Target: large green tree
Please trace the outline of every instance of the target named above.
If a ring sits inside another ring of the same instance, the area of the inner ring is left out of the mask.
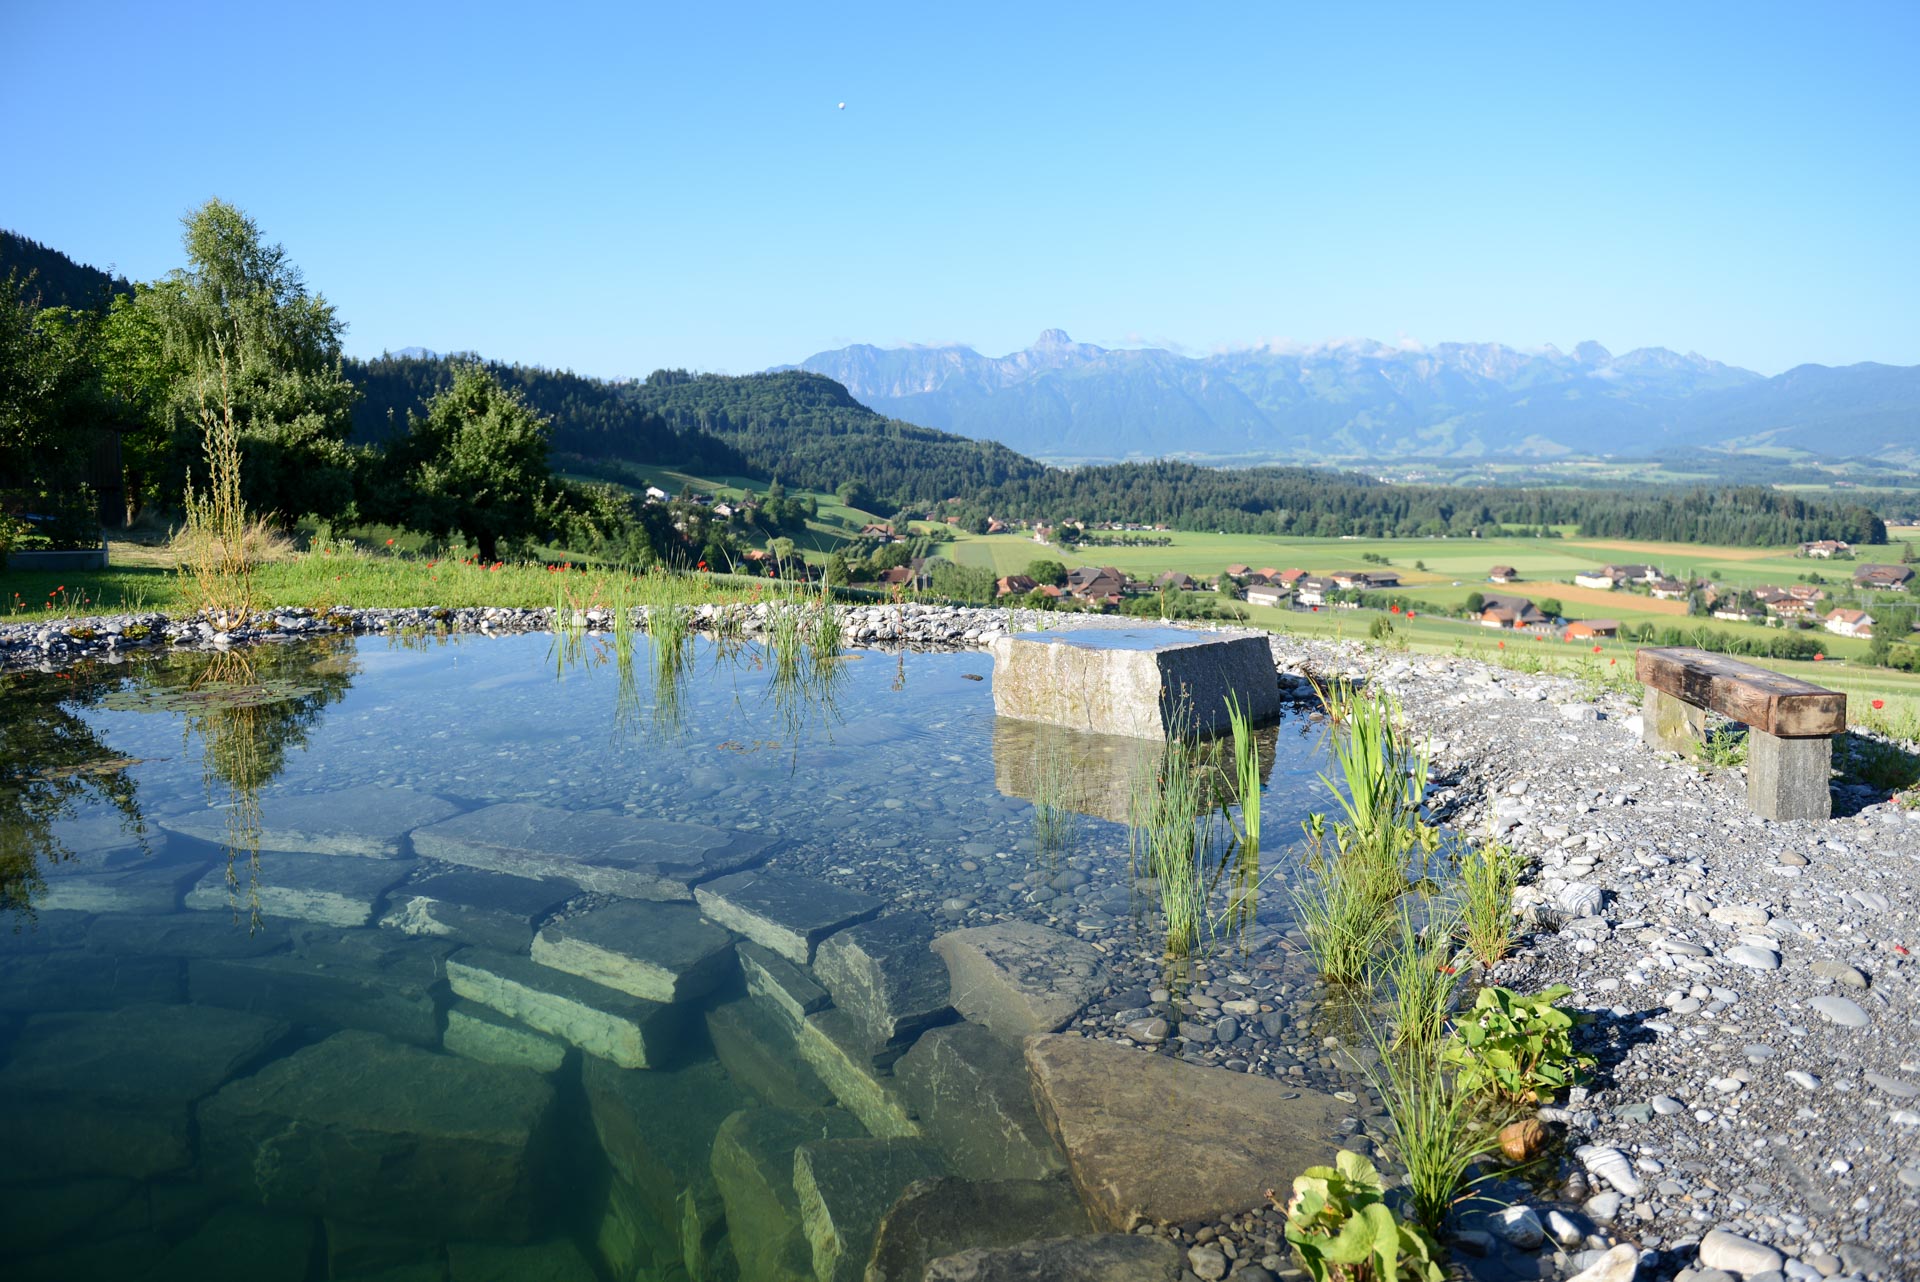
[[[171,471],[197,464],[202,413],[230,396],[240,431],[244,495],[250,509],[275,515],[284,526],[309,513],[328,519],[348,513],[353,499],[353,453],[348,444],[356,392],[342,372],[341,339],[346,327],[325,297],[311,292],[282,245],[266,242],[256,222],[233,205],[214,198],[182,219],[187,266],[136,292],[132,308],[145,315],[114,316],[109,329],[121,346],[106,348],[107,380],[136,400],[158,383],[167,389],[159,407],[173,452]],[[156,358],[148,336],[158,336],[160,347]]]
[[[406,433],[391,443],[369,502],[370,514],[443,537],[458,531],[487,563],[499,559],[502,542],[531,537],[549,528],[566,500],[548,465],[548,421],[529,408],[517,393],[504,388],[489,369],[474,362],[456,370],[452,384],[429,402],[424,416],[409,415]]]

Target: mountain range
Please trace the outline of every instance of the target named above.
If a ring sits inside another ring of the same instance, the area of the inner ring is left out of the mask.
[[[1445,343],[1415,348],[1354,339],[1311,346],[1268,345],[1195,357],[1155,348],[1101,348],[1049,328],[1027,349],[995,359],[963,345],[880,347],[864,344],[818,353],[797,367],[833,378],[880,413],[1004,445],[1053,462],[1165,457],[1246,461],[1384,458],[1638,456],[1674,450],[1781,451],[1905,462],[1920,460],[1920,368],[1864,363],[1839,368],[1805,364],[1771,378],[1695,354],[1643,347],[1617,356],[1593,341],[1567,352],[1483,343]]]

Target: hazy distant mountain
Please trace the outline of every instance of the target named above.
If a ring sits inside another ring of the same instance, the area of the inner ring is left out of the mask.
[[[887,348],[859,345],[814,355],[799,366],[841,381],[864,403],[897,418],[1003,443],[1021,452],[1054,459],[1102,459],[1175,455],[1285,458],[1593,454],[1635,454],[1675,446],[1717,446],[1733,442],[1802,448],[1823,454],[1876,454],[1908,451],[1920,420],[1920,368],[1805,366],[1772,379],[1703,357],[1650,347],[1616,356],[1597,343],[1584,341],[1571,351],[1517,349],[1494,343],[1447,343],[1412,349],[1356,339],[1299,348],[1261,347],[1192,358],[1157,349],[1102,349],[1048,329],[1026,350],[995,359],[961,346]]]

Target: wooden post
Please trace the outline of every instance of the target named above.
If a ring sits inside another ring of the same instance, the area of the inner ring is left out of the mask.
[[[1748,734],[1747,760],[1749,804],[1758,815],[1769,820],[1827,820],[1831,818],[1832,739],[1828,737],[1782,738],[1751,727]]]

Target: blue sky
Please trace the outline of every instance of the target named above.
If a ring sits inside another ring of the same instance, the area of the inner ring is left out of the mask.
[[[0,224],[143,279],[179,265],[178,216],[216,193],[250,211],[341,311],[353,354],[417,344],[617,376],[677,365],[741,373],[851,342],[965,342],[998,355],[1057,325],[1083,341],[1176,343],[1194,352],[1283,338],[1673,346],[1773,373],[1803,361],[1920,364],[1920,4],[1391,5],[279,5],[0,0],[0,111],[8,138]]]

